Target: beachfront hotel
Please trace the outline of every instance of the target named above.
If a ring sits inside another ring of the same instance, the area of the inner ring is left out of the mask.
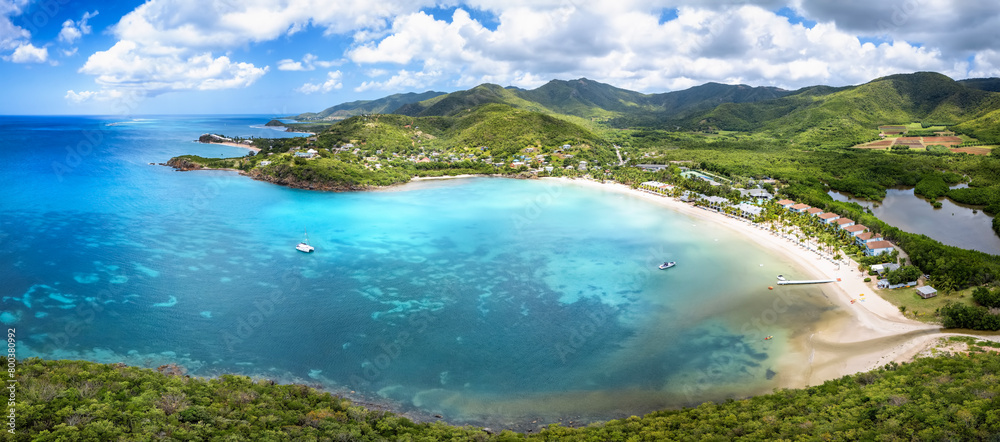
[[[877,256],[886,253],[890,253],[895,249],[892,243],[888,241],[883,240],[881,241],[874,241],[868,242],[865,246],[865,254],[869,256]]]

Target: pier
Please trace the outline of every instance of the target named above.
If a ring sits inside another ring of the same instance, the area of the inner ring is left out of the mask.
[[[794,280],[796,281],[788,280],[778,281],[777,284],[780,285],[787,285],[810,284],[816,284],[836,282],[838,281],[835,279],[827,279],[825,280]]]
[[[834,279],[812,280],[788,280],[782,275],[778,275],[778,280],[777,285],[789,285],[812,284],[818,284],[836,282],[840,281],[840,278]]]

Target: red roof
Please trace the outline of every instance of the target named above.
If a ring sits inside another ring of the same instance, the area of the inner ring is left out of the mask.
[[[828,212],[829,213],[824,213],[818,216],[820,217],[818,218],[826,220],[840,217],[837,214]]]
[[[848,218],[841,218],[836,221],[837,224],[840,225],[853,223],[854,221]]]
[[[802,203],[792,206],[791,208],[797,210],[801,210],[805,209],[810,208],[810,206],[806,204]]]
[[[783,206],[785,205],[794,204],[794,201],[785,199],[777,202],[778,204]]]
[[[865,241],[872,238],[875,234],[871,232],[865,232],[860,234],[856,237],[858,238]],[[880,235],[876,237],[881,237]]]
[[[823,210],[819,208],[815,208],[815,207],[807,210],[808,213],[813,214],[818,214],[823,212]]]
[[[875,249],[890,248],[894,246],[891,242],[882,240],[884,241],[874,241],[870,242],[866,245],[868,249]]]
[[[854,232],[866,230],[868,228],[863,225],[856,224],[845,228],[844,230],[850,232]]]

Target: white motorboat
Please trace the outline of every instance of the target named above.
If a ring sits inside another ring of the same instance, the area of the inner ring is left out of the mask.
[[[664,262],[663,264],[659,265],[659,269],[664,270],[662,269],[667,269],[675,266],[676,264],[677,263],[672,261],[670,262]]]

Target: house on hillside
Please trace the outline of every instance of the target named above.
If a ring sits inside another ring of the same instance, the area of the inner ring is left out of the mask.
[[[823,223],[827,224],[831,224],[837,221],[840,217],[839,215],[830,212],[826,212],[819,215],[818,217]]]
[[[848,218],[839,218],[833,223],[836,224],[840,229],[844,229],[847,227],[853,226],[855,223],[854,221]]]
[[[869,256],[877,256],[886,253],[890,253],[894,250],[894,246],[891,242],[882,240],[884,241],[874,241],[868,242],[865,246],[865,254]]]
[[[866,231],[867,227],[859,224],[855,224],[842,229],[847,232],[852,236],[856,237]]]
[[[813,207],[806,210],[806,213],[813,216],[818,216],[823,213],[823,210],[818,208]]]

